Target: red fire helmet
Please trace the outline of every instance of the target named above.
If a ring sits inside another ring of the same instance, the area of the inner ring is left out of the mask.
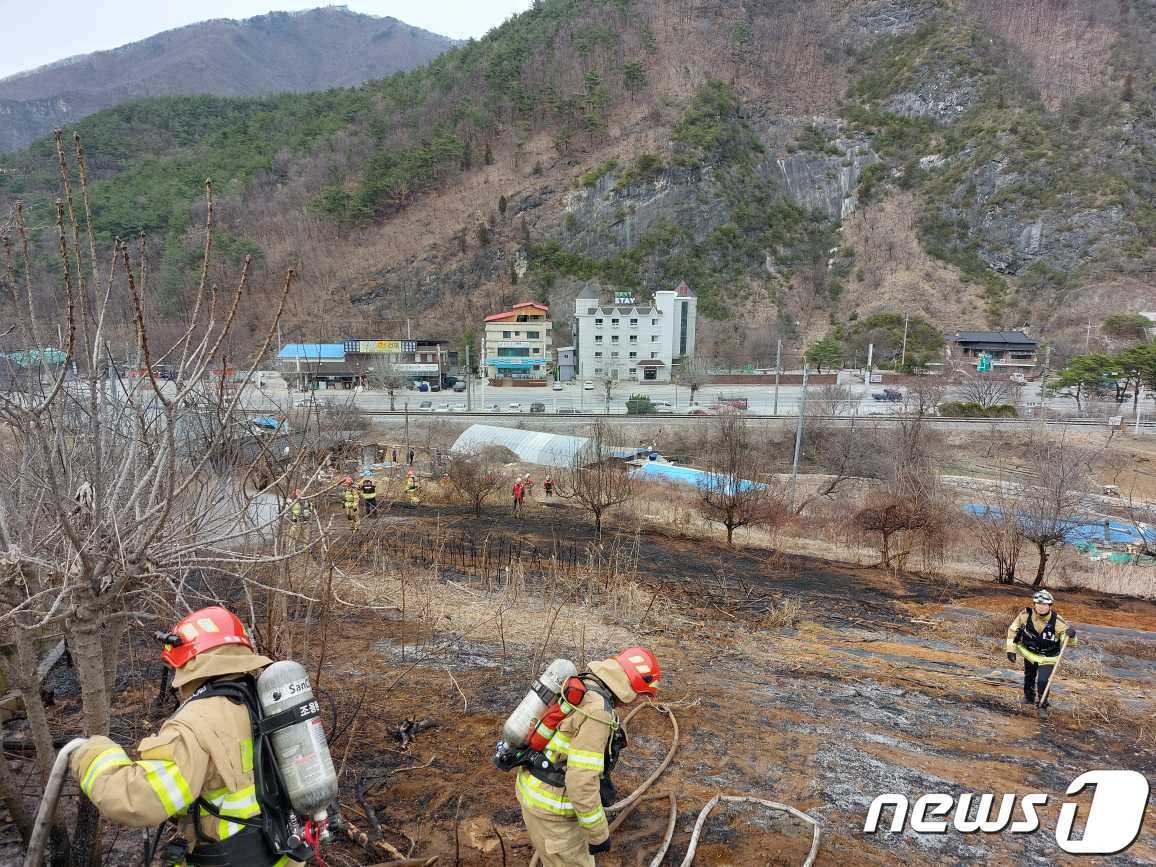
[[[649,650],[639,647],[631,647],[620,652],[615,658],[625,672],[634,691],[639,694],[646,695],[655,695],[661,678],[661,669],[657,659]]]
[[[187,616],[178,623],[168,638],[178,639],[177,643],[165,643],[162,655],[163,661],[175,669],[181,668],[197,655],[222,645],[238,645],[254,650],[241,621],[233,613],[222,607],[214,606],[199,610]]]

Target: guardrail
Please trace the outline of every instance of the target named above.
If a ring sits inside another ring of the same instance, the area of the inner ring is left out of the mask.
[[[709,419],[710,415],[691,415],[683,413],[636,415],[615,412],[607,413],[533,413],[514,411],[453,411],[432,412],[428,410],[375,410],[363,409],[362,414],[373,417],[416,417],[486,419],[554,419],[578,422],[600,419],[628,422],[699,422]],[[1043,423],[1048,426],[1095,428],[1108,428],[1108,419],[1064,418],[1044,419],[1018,418],[981,419],[926,416],[923,421],[933,424],[966,427],[1026,427]],[[872,424],[876,422],[895,423],[910,417],[900,414],[879,413],[856,415],[807,415],[807,422]],[[744,412],[743,418],[754,421],[794,421],[798,417],[797,413],[775,415]],[[1156,432],[1156,421],[1140,421],[1140,430],[1147,433]],[[1121,428],[1125,430],[1134,430],[1134,421],[1125,421]]]

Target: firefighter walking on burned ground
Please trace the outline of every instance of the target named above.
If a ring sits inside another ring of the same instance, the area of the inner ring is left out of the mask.
[[[363,476],[360,486],[360,495],[365,504],[365,508],[366,512],[365,517],[368,519],[375,516],[377,508],[377,490],[375,481],[371,475],[367,472]]]
[[[162,655],[182,702],[174,714],[136,747],[137,761],[107,736],[92,736],[70,757],[70,770],[83,792],[106,819],[131,827],[163,826],[170,819],[178,824],[179,836],[160,847],[162,828],[148,841],[147,865],[159,848],[163,865],[218,865],[222,867],[282,867],[310,860],[314,853],[299,837],[303,829],[295,814],[288,778],[272,768],[270,733],[300,724],[299,706],[292,707],[293,723],[274,724],[275,717],[263,717],[257,692],[268,689],[267,666],[290,666],[292,679],[306,676],[297,663],[277,662],[256,653],[244,626],[234,614],[221,607],[208,607],[183,618],[170,633],[157,633],[164,644]],[[322,799],[336,797],[337,783],[326,745],[324,767],[315,781],[328,787],[318,793]],[[302,769],[319,755],[314,749],[293,754]],[[307,679],[295,682],[303,696],[309,688]],[[325,740],[319,730],[317,744]]]
[[[634,646],[614,657],[591,663],[587,671],[579,675],[571,662],[557,659],[540,678],[507,723],[493,763],[503,770],[517,769],[516,794],[533,848],[545,867],[594,867],[596,854],[611,850],[611,840],[605,808],[617,799],[610,775],[627,740],[615,708],[632,702],[642,695],[655,696],[661,676],[660,665],[651,651]],[[516,732],[529,728],[523,737]]]
[[[289,509],[289,538],[298,545],[307,545],[309,541],[309,525],[313,517],[313,510],[311,502],[303,496],[301,489],[294,489]]]
[[[1032,604],[1019,613],[1008,628],[1005,649],[1009,662],[1015,663],[1017,652],[1024,660],[1023,704],[1037,705],[1044,715],[1050,703],[1045,697],[1049,681],[1064,648],[1077,646],[1076,631],[1054,610],[1054,597],[1048,590],[1040,590],[1033,595]]]
[[[420,504],[420,487],[414,471],[410,469],[407,474],[405,486],[405,492],[409,503],[416,506]]]
[[[349,526],[352,532],[358,532],[360,525],[360,493],[354,485],[354,479],[350,476],[346,476],[342,482],[342,503]]]

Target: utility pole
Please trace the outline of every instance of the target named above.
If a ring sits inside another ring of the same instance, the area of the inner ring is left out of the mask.
[[[796,495],[797,479],[801,453],[801,446],[804,427],[805,412],[807,397],[807,386],[809,374],[809,365],[804,360],[803,373],[802,398],[800,403],[797,424],[791,482],[790,486],[789,505],[790,510],[794,513]]]
[[[779,396],[779,390],[781,367],[782,340],[780,338],[777,342],[775,369],[775,381],[773,410],[772,415],[777,416],[778,412]]]
[[[901,361],[901,369],[905,366],[906,348],[908,338],[909,314],[906,314],[904,321],[904,331],[902,344]]]
[[[466,390],[467,396],[467,411],[472,411],[472,377],[470,361],[470,351],[471,347],[468,341],[465,348],[466,352],[466,367],[465,372],[467,388]]]

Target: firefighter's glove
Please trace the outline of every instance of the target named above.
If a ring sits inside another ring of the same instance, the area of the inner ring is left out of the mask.
[[[1008,651],[1006,655],[1009,662],[1014,664],[1016,661],[1016,653]]]
[[[1076,631],[1072,628],[1069,627],[1066,633],[1069,643],[1075,642],[1076,638]]]
[[[596,844],[589,844],[588,848],[591,855],[603,853],[610,851],[611,847],[611,838],[608,836],[603,842]]]

